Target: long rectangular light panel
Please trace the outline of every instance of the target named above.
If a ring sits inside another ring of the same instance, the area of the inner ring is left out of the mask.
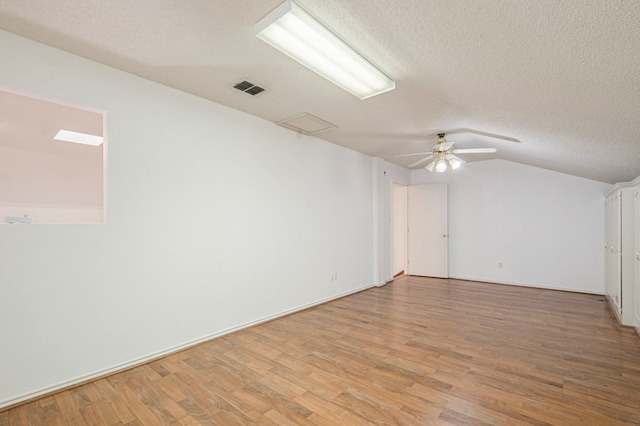
[[[56,140],[81,144],[95,146],[100,146],[103,142],[103,137],[89,134],[76,132],[62,129],[59,130],[54,138]]]
[[[395,82],[384,74],[291,0],[287,0],[255,24],[256,36],[315,72],[347,91],[361,99],[365,99],[395,88]]]

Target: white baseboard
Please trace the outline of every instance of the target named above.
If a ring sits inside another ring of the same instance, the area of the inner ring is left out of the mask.
[[[514,281],[503,281],[499,280],[475,277],[455,276],[449,276],[449,278],[454,279],[458,279],[463,280],[484,282],[507,285],[535,288],[562,291],[581,293],[599,295],[604,295],[604,292],[598,292],[589,290],[568,288],[559,287],[553,286],[549,286],[541,284],[536,284],[526,283]]]
[[[319,305],[369,289],[378,286],[386,284],[383,282],[382,284],[374,283],[327,298],[306,304],[271,315],[208,335],[138,358],[118,364],[114,366],[87,374],[14,397],[0,401],[0,410],[7,407],[11,406],[68,388],[74,387],[93,380],[135,367],[172,354],[207,341],[250,327],[282,317]]]
[[[621,326],[623,324],[622,319],[622,318],[613,299],[610,295],[606,295],[606,299],[610,309],[612,311],[618,322]]]

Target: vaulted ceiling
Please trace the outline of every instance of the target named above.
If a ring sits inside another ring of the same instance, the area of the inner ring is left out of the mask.
[[[552,1],[506,0],[302,0],[296,1],[396,81],[395,90],[361,101],[254,37],[253,24],[277,6],[282,0],[191,0],[187,2],[164,0],[3,0],[0,4],[0,28],[275,122],[305,111],[337,125],[337,129],[320,134],[320,138],[405,166],[420,157],[395,157],[399,154],[430,150],[437,131],[452,131],[447,138],[459,148],[496,147],[498,153],[466,156],[470,160],[500,158],[606,182],[629,181],[640,174],[640,2],[629,0],[564,0]],[[245,79],[268,89],[253,97],[231,87]],[[492,138],[492,134],[507,136],[520,142]]]

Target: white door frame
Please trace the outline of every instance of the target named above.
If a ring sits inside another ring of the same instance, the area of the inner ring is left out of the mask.
[[[448,278],[448,239],[447,184],[440,183],[437,184],[412,185],[408,187],[408,275],[414,275],[444,278]]]
[[[392,268],[391,272],[393,277],[397,274],[403,271],[407,275],[407,251],[408,247],[407,236],[408,221],[407,212],[408,207],[407,198],[409,186],[394,182],[392,182],[392,188],[391,195],[392,199],[391,220],[391,254]]]

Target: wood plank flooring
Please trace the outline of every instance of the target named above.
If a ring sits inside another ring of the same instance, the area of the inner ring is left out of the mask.
[[[640,341],[633,329],[619,327],[609,312],[602,296],[589,295],[452,280],[404,277],[381,288],[376,288],[217,339],[110,377],[28,403],[0,413],[0,425],[154,425],[158,424],[203,425],[213,424],[308,425],[489,425],[601,425],[640,424]]]

